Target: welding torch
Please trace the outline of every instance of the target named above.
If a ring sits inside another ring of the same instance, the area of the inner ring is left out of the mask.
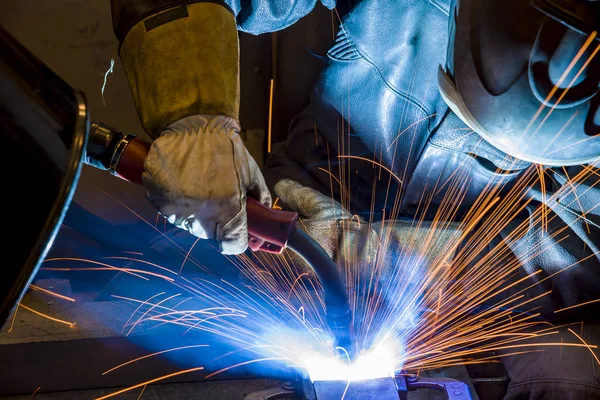
[[[323,288],[327,322],[335,341],[333,346],[343,348],[352,356],[353,350],[351,332],[352,318],[345,286],[336,264],[318,243],[307,234],[297,227],[298,213],[273,209],[265,206],[253,198],[248,197],[246,205],[249,237],[249,246],[251,250],[279,254],[286,248],[296,253],[312,268]],[[125,180],[141,185],[145,159],[151,144],[131,133],[125,134],[119,130],[102,123],[92,123],[84,161],[89,165],[105,170]]]

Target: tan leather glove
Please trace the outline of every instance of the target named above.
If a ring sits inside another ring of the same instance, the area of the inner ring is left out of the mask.
[[[245,147],[238,133],[240,129],[237,121],[229,117],[196,115],[184,118],[168,126],[161,136],[154,142],[146,159],[143,179],[149,199],[169,222],[200,238],[218,240],[223,254],[239,254],[246,250],[248,243],[248,235],[246,215],[246,197],[248,193],[267,206],[271,206],[271,197],[258,166]]]
[[[300,215],[299,227],[304,230],[323,247],[326,252],[335,260],[345,274],[359,268],[371,272],[373,268],[380,279],[386,279],[401,273],[397,269],[404,264],[398,260],[399,256],[420,258],[427,265],[437,263],[445,257],[444,250],[450,247],[460,236],[461,232],[454,223],[441,229],[432,230],[429,224],[425,222],[418,224],[411,220],[390,220],[371,224],[346,210],[340,203],[311,188],[305,187],[292,180],[281,180],[274,186],[275,193],[283,204]]]
[[[239,137],[239,49],[235,17],[225,6],[212,2],[201,2],[178,6],[147,17],[133,26],[122,42],[120,54],[142,124],[147,133],[155,139],[145,163],[144,183],[149,199],[170,222],[198,237],[218,240],[223,254],[239,254],[246,250],[248,243],[246,215],[246,197],[250,194],[267,206],[271,206],[271,198],[261,173]]]

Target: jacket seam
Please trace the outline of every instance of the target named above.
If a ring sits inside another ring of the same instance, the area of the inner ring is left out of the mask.
[[[397,89],[389,83],[377,65],[368,57],[361,51],[359,46],[354,42],[348,32],[344,28],[343,24],[340,24],[340,27],[344,32],[349,42],[354,48],[360,57],[355,60],[360,61],[360,58],[364,60],[375,69],[381,80],[387,88],[398,95],[411,103],[416,106],[426,115],[430,115],[432,114],[424,105],[419,102],[413,97],[409,95],[403,91]]]

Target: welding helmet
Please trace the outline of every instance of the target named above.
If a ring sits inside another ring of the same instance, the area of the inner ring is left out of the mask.
[[[450,107],[463,121],[488,142],[506,154],[528,162],[556,166],[578,165],[600,160],[600,53],[600,0],[452,0],[450,11],[449,40],[446,67],[439,70],[438,79],[441,93]]]

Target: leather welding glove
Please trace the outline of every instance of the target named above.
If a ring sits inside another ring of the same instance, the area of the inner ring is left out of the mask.
[[[143,181],[149,199],[163,216],[171,223],[202,239],[218,239],[223,254],[239,254],[246,250],[248,243],[248,233],[246,215],[246,199],[247,193],[267,206],[271,206],[271,196],[258,166],[244,145],[238,133],[240,129],[237,121],[230,117],[194,115],[180,119],[169,126],[152,145],[144,165]]]
[[[245,148],[239,135],[239,46],[235,16],[220,2],[175,3],[171,8],[157,7],[156,12],[139,12],[132,1],[127,7],[113,0],[113,21],[115,32],[121,43],[119,53],[144,130],[155,140],[146,159],[143,180],[149,199],[170,222],[200,238],[217,239],[224,254],[239,254],[246,250],[248,242],[246,215],[246,196],[250,194],[267,206],[271,204],[270,195],[256,163]]]
[[[460,240],[461,232],[455,225],[449,224],[438,227],[406,221],[388,221],[369,223],[350,212],[331,198],[290,180],[282,180],[277,183],[274,189],[282,204],[299,213],[301,222],[297,225],[316,240],[334,260],[345,283],[353,312],[354,326],[360,326],[366,320],[375,331],[379,329],[377,324],[385,324],[387,329],[405,330],[415,326],[418,314],[424,306],[420,301],[426,294],[431,282],[430,277],[435,276],[444,269],[453,256],[453,248]],[[307,273],[312,276],[311,268],[292,252],[287,252],[298,274]],[[374,307],[384,314],[397,316],[393,320],[379,319],[375,321],[370,320]],[[362,348],[370,348],[372,338],[367,335],[358,346]]]
[[[356,215],[353,215],[338,202],[311,188],[305,187],[292,180],[281,180],[274,187],[275,192],[283,204],[300,215],[299,227],[315,239],[336,262],[347,279],[348,286],[352,285],[358,274],[375,271],[376,279],[384,281],[390,278],[399,278],[398,269],[411,262],[417,262],[427,268],[449,261],[453,254],[451,250],[461,236],[461,232],[454,223],[433,228],[430,224],[424,223],[416,224],[412,221],[399,220],[369,223]],[[304,264],[290,253],[296,263]]]
[[[399,332],[414,327],[419,313],[427,306],[420,302],[428,292],[432,276],[440,276],[454,255],[454,248],[460,240],[461,232],[455,224],[433,226],[420,222],[396,220],[370,223],[352,214],[340,204],[317,191],[290,180],[282,180],[275,185],[274,190],[283,205],[299,213],[301,222],[297,225],[315,239],[334,260],[345,283],[353,313],[353,322],[355,327],[367,322],[375,333],[379,329],[395,329]],[[312,275],[311,268],[292,252],[287,252],[298,275],[305,273]],[[370,348],[375,337],[366,335],[357,343],[358,348]],[[382,314],[396,316],[390,320],[385,318],[371,319],[376,309]]]

